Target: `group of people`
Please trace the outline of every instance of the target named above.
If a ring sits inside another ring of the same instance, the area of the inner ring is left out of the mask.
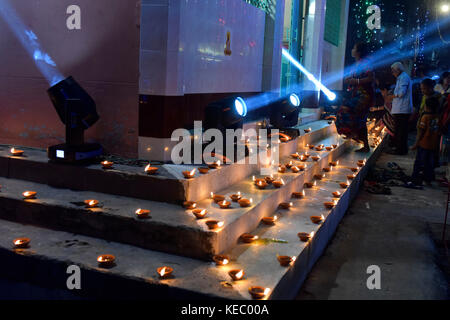
[[[441,77],[439,83],[429,78],[421,79],[420,86],[422,97],[420,103],[414,109],[413,100],[413,82],[401,62],[396,62],[391,67],[392,74],[395,78],[395,85],[391,86],[385,83],[378,83],[378,89],[382,97],[383,105],[383,114],[380,120],[391,136],[389,153],[397,155],[407,155],[409,150],[408,145],[408,135],[411,122],[417,122],[413,124],[417,131],[416,142],[409,148],[416,151],[416,158],[411,179],[411,184],[420,186],[423,182],[430,184],[435,178],[435,169],[440,166],[447,166],[449,160],[450,138],[450,72],[445,72]],[[356,152],[366,152],[370,151],[367,128],[367,119],[370,112],[375,110],[376,93],[375,82],[375,75],[367,59],[368,51],[366,43],[357,43],[352,50],[352,55],[355,59],[355,67],[350,76],[344,81],[347,86],[347,93],[337,114],[336,125],[339,133],[364,145]]]

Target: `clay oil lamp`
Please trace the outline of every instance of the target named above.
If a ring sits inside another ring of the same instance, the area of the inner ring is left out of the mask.
[[[333,149],[333,147],[327,146],[325,149],[328,151],[332,151]]]
[[[105,161],[107,160],[101,162],[101,164],[103,169],[111,169],[113,167],[114,163],[109,161]]]
[[[325,176],[325,174],[315,174],[314,177],[316,180],[322,180]]]
[[[332,145],[333,149],[335,149],[340,145],[338,144],[334,144]]]
[[[14,156],[22,156],[24,152],[23,150],[15,149],[16,148],[11,148],[10,151],[11,155]]]
[[[300,164],[296,166],[300,171],[304,171],[306,169],[306,165],[304,164]]]
[[[186,201],[184,202],[183,203],[183,207],[188,210],[191,210],[196,208],[197,207],[197,203],[192,201]]]
[[[245,243],[252,243],[260,238],[258,236],[246,233],[245,233],[240,236],[241,241]]]
[[[314,232],[309,233],[303,232],[302,232],[298,233],[298,235],[299,239],[303,242],[307,242],[311,240],[314,234]]]
[[[226,209],[230,208],[231,204],[231,202],[224,200],[222,201],[217,202],[217,203],[220,207],[222,209]]]
[[[190,171],[184,171],[182,172],[183,176],[187,179],[190,179],[194,177],[195,175],[196,169],[194,169]]]
[[[321,159],[320,156],[312,156],[312,158],[311,156],[312,160],[316,162]]]
[[[347,180],[346,182],[342,182],[340,183],[340,187],[344,189],[348,188],[349,184],[349,183]]]
[[[215,169],[220,168],[221,164],[221,161],[219,160],[210,164],[208,164],[208,167],[211,169]]]
[[[339,165],[339,161],[331,161],[333,162],[329,162],[329,165],[332,167],[337,167]]]
[[[315,147],[315,145],[310,145],[308,144],[307,143],[306,148],[310,148],[308,149],[313,150]]]
[[[324,205],[326,209],[330,210],[334,208],[337,203],[337,201],[334,201],[330,202],[324,202]]]
[[[99,202],[98,200],[84,200],[84,202],[86,206],[86,208],[96,208],[98,206]]]
[[[156,167],[152,167],[150,164],[146,166],[144,171],[148,174],[151,175],[155,174],[158,170],[158,168]]]
[[[332,193],[333,197],[338,198],[342,197],[341,196],[341,193],[338,191],[336,191]]]
[[[299,159],[300,161],[305,162],[306,162],[308,158],[304,155],[301,155]]]
[[[31,240],[28,238],[18,238],[13,240],[14,248],[19,249],[21,249],[28,248]]]
[[[228,264],[230,260],[230,258],[226,255],[216,255],[212,258],[213,260],[217,266],[223,266]]]
[[[321,152],[319,151],[323,151],[323,147],[321,146],[317,146],[315,149],[315,150]]]
[[[285,164],[285,166],[287,169],[291,169],[293,165],[293,163],[291,160],[289,163]]]
[[[286,256],[277,256],[277,257],[278,262],[279,260],[280,266],[285,267],[289,266],[290,264],[296,260],[296,257]]]
[[[322,170],[322,171],[327,173],[331,171],[332,169],[332,167],[324,167]]]
[[[273,173],[272,175],[268,176],[267,175],[264,179],[267,184],[273,184],[271,183],[276,180],[275,179],[273,176]]]
[[[98,256],[97,260],[99,267],[103,267],[106,268],[111,267],[114,265],[115,261],[115,255],[105,254],[103,255]]]
[[[272,182],[272,185],[276,188],[282,188],[280,187],[284,186],[285,182],[284,183],[283,179],[279,179],[281,180],[276,180]]]
[[[285,202],[281,203],[280,203],[279,207],[286,210],[291,209],[289,208],[293,207],[293,203],[292,202],[288,203]]]
[[[351,168],[349,169],[353,172],[358,172],[359,169],[357,168]]]
[[[209,220],[205,222],[207,223],[206,224],[210,230],[216,230],[224,226],[224,222],[223,221],[213,220]]]
[[[286,171],[286,166],[282,165],[280,167],[279,165],[278,172],[281,173],[285,173]]]
[[[297,153],[293,154],[291,154],[291,157],[294,159],[299,159],[300,155]]]
[[[323,215],[319,216],[311,216],[310,218],[313,223],[318,224],[322,223],[325,219]]]
[[[22,193],[24,199],[28,200],[31,199],[36,199],[37,192],[33,191],[26,191]]]
[[[209,172],[209,168],[207,167],[201,167],[197,170],[199,170],[200,174],[207,174]]]
[[[316,185],[316,181],[312,182],[305,182],[304,185],[305,188],[312,188]]]
[[[150,211],[151,210],[137,209],[135,212],[136,216],[140,219],[144,219],[149,217]]]
[[[202,219],[206,217],[207,213],[206,209],[196,209],[192,210],[193,215],[198,219]]]
[[[253,299],[258,300],[265,298],[268,294],[269,294],[270,290],[269,288],[265,288],[260,286],[250,286],[248,290]]]
[[[277,215],[272,217],[265,217],[261,219],[263,220],[261,220],[263,224],[272,226],[275,225],[275,224],[278,219]]]
[[[308,159],[310,156],[311,155],[307,152],[306,151],[303,155]]]
[[[356,178],[356,174],[351,174],[353,175],[347,175],[347,179],[350,180],[352,180]]]
[[[236,193],[238,194],[232,194],[230,197],[230,199],[234,202],[238,202],[242,197],[241,192]]]
[[[226,197],[224,195],[214,194],[212,191],[211,193],[211,197],[213,200],[213,201],[217,203],[220,202],[224,201]]]
[[[255,185],[256,185],[258,189],[263,190],[267,187],[268,184],[267,183],[264,179],[257,179],[257,181],[255,181]]]
[[[306,133],[309,133],[313,130],[310,128],[306,129],[304,129],[305,134]]]
[[[157,274],[159,275],[160,279],[165,279],[170,278],[173,272],[173,268],[166,266],[162,267],[157,268]]]
[[[243,279],[245,272],[244,274],[244,270],[240,269],[233,269],[235,270],[230,270],[228,273],[232,280],[234,281],[238,281]]]
[[[297,173],[301,171],[301,169],[297,166],[293,166],[292,165],[291,170],[293,173]]]
[[[253,203],[252,199],[240,199],[238,202],[240,206],[244,208],[248,207]]]
[[[357,165],[358,167],[362,167],[366,164],[362,162],[358,162]]]
[[[292,195],[293,198],[301,199],[305,197],[305,191],[303,190],[300,192],[293,192]]]

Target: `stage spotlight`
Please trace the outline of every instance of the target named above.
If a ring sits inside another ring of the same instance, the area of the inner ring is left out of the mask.
[[[448,4],[445,4],[441,5],[441,12],[444,13],[448,13],[450,10],[450,6]]]
[[[270,105],[270,123],[274,128],[283,129],[294,127],[298,125],[298,119],[300,111],[300,99],[298,95],[293,93],[288,96],[279,99]]]
[[[48,89],[48,94],[61,120],[66,125],[66,143],[49,147],[47,151],[49,159],[57,162],[74,163],[83,162],[101,155],[103,151],[101,145],[94,143],[84,143],[84,131],[94,125],[99,119],[96,109],[96,105],[93,99],[89,95],[72,77],[68,77],[55,85]]]
[[[211,103],[206,107],[205,112],[205,130],[215,128],[225,132],[226,129],[237,129],[242,128],[244,118],[247,114],[247,107],[246,103],[242,97],[235,97],[230,97]]]

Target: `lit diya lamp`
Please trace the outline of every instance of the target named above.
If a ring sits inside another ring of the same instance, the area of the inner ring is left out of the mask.
[[[301,171],[301,169],[297,166],[293,166],[292,165],[291,170],[293,173],[297,173]]]
[[[312,160],[316,162],[322,158],[319,156],[312,156],[312,158],[311,156]]]
[[[305,188],[312,188],[316,185],[316,181],[312,182],[305,182],[304,185]]]
[[[337,167],[339,165],[339,161],[331,161],[333,162],[329,162],[329,165],[332,167]]]
[[[270,289],[259,286],[250,286],[248,290],[253,299],[257,299],[258,300],[262,299],[268,295],[270,291]]]
[[[333,150],[333,147],[328,146],[325,148],[328,152],[329,151]]]
[[[28,248],[31,240],[28,238],[18,238],[13,240],[14,247],[20,249]]]
[[[311,155],[307,152],[306,151],[303,155],[308,159],[310,156]]]
[[[201,167],[197,170],[199,170],[200,174],[207,174],[209,172],[209,168],[207,167]]]
[[[208,164],[208,167],[211,169],[216,169],[220,167],[221,165],[221,161],[219,160],[210,164]]]
[[[285,166],[287,169],[291,169],[293,165],[293,163],[291,160],[289,163],[285,164]]]
[[[260,238],[258,236],[246,233],[245,233],[240,236],[241,241],[245,243],[252,243]]]
[[[294,256],[277,256],[277,260],[279,261],[280,265],[281,266],[286,267],[290,265],[290,264],[296,260],[296,257]]]
[[[160,279],[168,279],[166,278],[172,277],[171,276],[173,272],[173,268],[172,268],[168,266],[165,266],[157,268],[157,274],[159,275]]]
[[[321,146],[317,146],[315,149],[315,150],[321,152],[319,151],[323,151],[323,147]]]
[[[278,217],[276,216],[272,217],[266,217],[262,218],[262,223],[266,225],[275,225],[275,224],[278,219]]]
[[[213,260],[217,266],[223,266],[228,264],[230,260],[230,258],[226,255],[216,255],[212,258]]]
[[[137,209],[135,212],[136,216],[140,219],[144,219],[149,217],[150,211],[151,210]]]
[[[236,193],[238,194],[232,194],[230,197],[233,202],[237,202],[242,198],[241,193],[241,192]]]
[[[366,160],[358,160],[357,165],[359,166],[357,167],[362,167],[366,164]]]
[[[37,194],[37,192],[33,191],[26,191],[22,193],[22,194],[25,200],[26,199],[35,199]]]
[[[152,167],[149,163],[145,168],[145,170],[144,170],[147,174],[151,175],[156,173],[158,170],[158,168],[156,167]]]
[[[94,208],[98,206],[99,202],[98,200],[84,200],[84,202],[86,206],[86,208]]]
[[[231,206],[231,202],[225,200],[221,201],[217,202],[217,203],[220,207],[222,209],[227,209]]]
[[[211,197],[213,200],[213,201],[217,203],[225,200],[226,197],[224,195],[214,194],[212,191],[211,193]]]
[[[184,171],[182,172],[183,176],[187,179],[190,179],[194,177],[195,175],[196,169],[194,169],[190,171]]]
[[[352,175],[347,175],[347,179],[350,180],[352,180],[356,178],[356,174],[350,174]]]
[[[191,210],[196,208],[197,207],[197,203],[192,201],[184,201],[183,203],[183,207],[188,210]]]
[[[307,161],[308,157],[304,156],[306,155],[301,155],[299,159],[300,161],[305,162]]]
[[[308,149],[313,150],[315,147],[315,145],[310,145],[308,144],[307,143],[306,148],[310,148]]]
[[[249,207],[253,202],[253,200],[251,199],[240,199],[238,202],[239,205],[244,208],[247,207]]]
[[[334,201],[330,202],[324,202],[324,204],[325,208],[330,210],[334,208],[337,203],[337,201]]]
[[[194,209],[192,212],[195,217],[200,220],[201,219],[205,218],[207,214],[207,210],[205,209]]]
[[[288,202],[282,202],[284,203],[280,203],[279,207],[286,210],[291,209],[289,208],[293,207],[293,203],[292,202],[286,203]]]
[[[301,171],[304,171],[306,169],[306,165],[304,164],[300,164],[298,165],[295,166]]]
[[[293,192],[292,195],[293,198],[301,199],[305,197],[305,191],[303,190],[300,192]]]
[[[281,173],[285,173],[286,171],[286,166],[282,165],[280,165],[278,169],[278,172]]]
[[[336,191],[332,193],[333,197],[338,198],[340,198],[341,194],[339,191]]]
[[[311,240],[314,235],[314,232],[308,233],[304,232],[300,232],[299,234],[298,232],[298,236],[302,242],[307,242]]]
[[[111,267],[114,265],[115,261],[115,255],[105,254],[103,255],[98,256],[97,260],[99,267]]]
[[[322,180],[325,176],[325,174],[316,174],[315,173],[314,178],[318,180]]]
[[[304,129],[305,134],[306,133],[309,133],[313,130],[310,128],[306,129]]]
[[[322,170],[322,171],[327,173],[331,171],[332,169],[332,167],[324,167]]]
[[[293,154],[291,154],[291,156],[293,159],[297,159],[301,156],[297,153]]]
[[[310,218],[313,223],[318,224],[322,223],[324,221],[325,217],[322,215],[320,216],[311,216]]]
[[[335,149],[340,145],[338,144],[334,144],[332,145],[333,149]]]
[[[207,223],[206,224],[210,230],[216,230],[224,226],[224,222],[223,221],[213,220],[209,220],[205,222]]]
[[[285,183],[283,179],[279,179],[281,180],[276,180],[272,182],[272,185],[276,188],[282,188],[280,187],[284,186]]]
[[[358,172],[359,169],[357,168],[351,168],[349,169],[353,172]]]
[[[342,182],[340,183],[340,187],[344,189],[348,188],[349,184],[349,183],[347,180],[346,182]]]
[[[272,184],[273,181],[275,181],[275,177],[274,179],[273,174],[269,175],[271,176],[266,176],[264,179],[267,184]]]
[[[235,270],[230,270],[228,273],[232,280],[234,281],[238,281],[243,279],[245,272],[244,274],[244,270],[240,269],[233,269]]]
[[[261,179],[257,179],[257,181],[255,181],[255,185],[259,188],[258,189],[262,190],[266,188],[268,184],[265,180]]]
[[[12,148],[11,147],[10,152],[13,156],[22,156],[24,152],[23,150],[15,149],[16,148]]]
[[[103,169],[111,169],[113,167],[114,163],[109,161],[105,161],[107,160],[101,162],[101,164]]]

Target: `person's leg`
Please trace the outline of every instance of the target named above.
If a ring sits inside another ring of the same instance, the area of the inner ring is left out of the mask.
[[[356,151],[357,152],[369,152],[370,150],[370,148],[368,140],[368,135],[367,124],[365,123],[361,129],[358,135],[358,140],[364,144],[364,147]]]
[[[397,115],[398,123],[398,125],[396,129],[396,134],[398,130],[397,152],[402,155],[407,154],[408,152],[408,123],[409,115],[407,114],[399,114],[401,115]]]
[[[420,178],[420,173],[424,165],[423,159],[424,157],[424,149],[418,147],[416,152],[416,158],[414,164],[412,176],[412,182],[417,185],[421,185],[422,183],[421,179]]]
[[[424,150],[424,158],[423,156],[424,164],[424,181],[429,184],[433,181],[434,181],[435,176],[434,175],[434,171],[435,167],[434,166],[434,162],[435,152],[432,150]]]

